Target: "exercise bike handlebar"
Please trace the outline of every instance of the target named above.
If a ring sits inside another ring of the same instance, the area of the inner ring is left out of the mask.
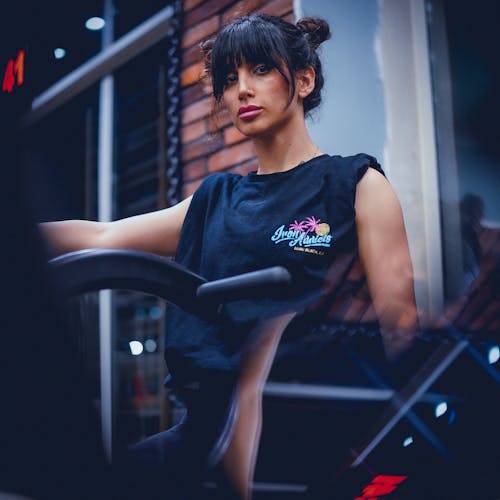
[[[220,309],[220,305],[234,300],[273,296],[285,290],[291,282],[291,275],[285,268],[277,266],[208,282],[202,277],[167,258],[151,253],[122,249],[87,249],[61,255],[49,261],[49,266],[53,272],[58,290],[65,298],[88,292],[109,289],[127,289],[155,295],[177,305],[186,310],[200,316],[216,314]]]
[[[291,276],[288,270],[280,266],[276,266],[268,268],[208,282],[200,285],[197,289],[196,294],[199,299],[206,299],[220,303],[230,302],[235,300],[262,297],[266,297],[279,292],[291,284]]]

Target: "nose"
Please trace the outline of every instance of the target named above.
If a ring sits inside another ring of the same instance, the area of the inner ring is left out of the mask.
[[[252,88],[251,80],[250,76],[245,72],[241,72],[238,76],[238,96],[240,100],[243,100],[254,95],[253,86]]]

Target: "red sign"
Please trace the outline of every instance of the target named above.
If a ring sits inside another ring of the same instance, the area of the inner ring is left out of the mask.
[[[378,500],[382,496],[387,495],[395,490],[399,484],[403,482],[408,476],[400,476],[378,475],[363,489],[362,496],[356,498],[353,500]]]
[[[10,59],[7,63],[2,85],[2,91],[10,93],[16,85],[21,86],[24,81],[24,67],[25,51],[20,49],[15,59]]]

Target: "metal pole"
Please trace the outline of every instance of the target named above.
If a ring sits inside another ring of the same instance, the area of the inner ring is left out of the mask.
[[[98,168],[98,221],[112,221],[113,215],[113,162],[114,112],[114,79],[113,75],[107,75],[100,81],[99,108]],[[101,400],[101,422],[103,445],[108,461],[112,461],[113,425],[113,330],[112,311],[112,296],[110,290],[99,291],[99,321],[100,343],[100,378]],[[112,42],[113,36],[113,9],[112,0],[104,0],[104,18],[106,23],[102,35],[102,50],[106,49]]]
[[[461,340],[443,344],[437,349],[411,381],[398,393],[396,393],[389,407],[376,425],[374,433],[373,431],[369,438],[362,448],[352,450],[353,460],[350,467],[354,468],[360,465],[371,452],[380,442],[394,427],[409,410],[424,394],[428,389],[468,345],[468,340]]]

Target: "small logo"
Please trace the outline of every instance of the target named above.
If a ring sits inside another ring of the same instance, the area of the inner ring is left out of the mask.
[[[288,225],[288,229],[284,224],[277,228],[271,238],[275,244],[279,244],[285,242],[296,251],[301,251],[321,255],[325,254],[322,248],[328,248],[332,245],[333,237],[331,234],[331,229],[329,224],[312,216],[300,221],[294,220],[294,222]]]

